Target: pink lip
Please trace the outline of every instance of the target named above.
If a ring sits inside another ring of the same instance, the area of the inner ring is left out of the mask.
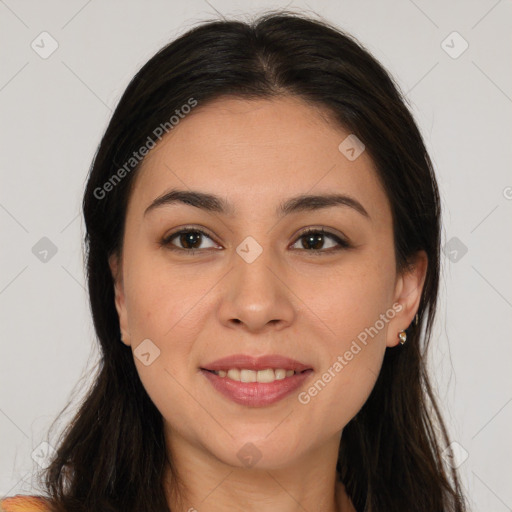
[[[273,404],[284,398],[300,387],[313,371],[312,367],[290,358],[273,354],[257,357],[241,354],[237,354],[213,361],[200,368],[201,372],[208,380],[216,390],[226,397],[239,404],[252,407],[261,407]],[[212,371],[235,369],[233,368],[254,370],[277,369],[293,370],[297,373],[290,377],[268,383],[248,382],[241,382],[217,375]]]
[[[232,380],[227,377],[221,377],[212,372],[205,369],[201,369],[201,373],[205,376],[217,391],[238,404],[253,407],[263,407],[277,402],[284,398],[296,390],[313,371],[309,369],[289,377],[269,383],[248,382],[248,383]],[[249,369],[245,365],[244,369]]]
[[[219,370],[228,370],[234,368],[255,370],[254,371],[269,369],[269,368],[276,369],[295,370],[293,371],[301,372],[305,370],[312,369],[311,367],[293,359],[275,354],[271,354],[263,356],[257,357],[241,354],[237,354],[226,357],[216,360],[201,367],[201,369],[218,371]]]

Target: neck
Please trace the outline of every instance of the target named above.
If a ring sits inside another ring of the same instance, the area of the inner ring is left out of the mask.
[[[322,510],[326,512],[348,512],[353,511],[343,486],[337,479],[336,466],[340,435],[336,435],[326,444],[310,453],[306,453],[284,466],[276,467],[264,467],[257,464],[253,467],[242,467],[226,464],[212,454],[205,451],[203,447],[191,444],[181,436],[175,433],[167,436],[169,456],[174,468],[174,476],[169,467],[165,476],[165,486],[171,512],[201,512],[205,510],[212,512],[218,512],[230,509],[259,512],[304,512],[304,510]],[[181,483],[178,488],[176,475]]]

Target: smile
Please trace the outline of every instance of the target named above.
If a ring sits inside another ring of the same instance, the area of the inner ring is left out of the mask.
[[[271,405],[285,398],[298,389],[313,372],[313,370],[307,370],[287,376],[285,378],[268,382],[244,382],[240,380],[231,379],[227,375],[223,377],[219,376],[217,372],[201,369],[201,373],[205,376],[214,389],[223,396],[238,404],[250,407],[263,407]]]

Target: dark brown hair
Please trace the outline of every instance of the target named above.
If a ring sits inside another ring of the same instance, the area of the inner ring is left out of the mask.
[[[429,263],[418,314],[419,324],[409,326],[407,344],[386,350],[382,369],[371,395],[356,416],[345,426],[339,449],[337,469],[358,512],[367,511],[463,512],[465,505],[456,471],[444,465],[441,452],[450,443],[426,371],[426,356],[436,309],[439,279],[440,203],[433,167],[416,124],[394,80],[358,41],[328,23],[281,10],[264,14],[251,23],[236,21],[210,21],[201,23],[160,50],[138,72],[125,91],[104,134],[91,167],[83,201],[88,287],[95,329],[100,344],[101,358],[93,384],[59,440],[56,456],[44,474],[44,485],[56,511],[169,512],[162,479],[168,464],[162,418],[139,379],[130,348],[121,343],[112,277],[107,258],[121,251],[127,202],[138,165],[130,169],[105,192],[105,185],[134,154],[174,112],[193,98],[200,106],[220,97],[267,98],[292,95],[329,112],[339,125],[357,136],[365,145],[374,162],[392,209],[397,267],[404,272],[417,251],[425,250]]]

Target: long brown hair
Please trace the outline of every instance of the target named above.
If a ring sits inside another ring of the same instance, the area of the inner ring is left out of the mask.
[[[138,163],[118,173],[136,150],[155,137],[155,129],[167,123],[174,112],[193,98],[200,106],[222,96],[265,98],[291,95],[328,110],[339,124],[362,140],[376,167],[392,209],[397,268],[404,271],[417,250],[425,250],[429,263],[418,313],[419,322],[409,327],[406,345],[387,350],[381,371],[371,395],[357,415],[346,426],[340,443],[337,470],[358,512],[404,511],[429,512],[463,512],[465,505],[456,471],[444,465],[441,453],[450,443],[426,371],[426,354],[436,310],[439,279],[440,203],[433,167],[419,131],[401,93],[391,77],[357,40],[328,23],[285,11],[266,13],[250,23],[238,21],[210,21],[201,23],[160,50],[138,72],[125,91],[104,134],[91,167],[83,200],[88,288],[95,329],[99,341],[101,357],[93,383],[72,420],[59,438],[56,455],[42,477],[55,511],[169,512],[162,479],[168,463],[174,476],[173,461],[167,459],[162,417],[141,384],[130,349],[121,342],[108,256],[121,251],[126,207]]]

